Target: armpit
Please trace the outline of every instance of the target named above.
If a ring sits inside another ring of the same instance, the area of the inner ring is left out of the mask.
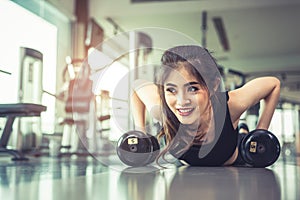
[[[156,105],[154,106],[151,108],[150,108],[149,112],[151,116],[155,119],[160,122],[162,122],[162,113],[160,105]]]

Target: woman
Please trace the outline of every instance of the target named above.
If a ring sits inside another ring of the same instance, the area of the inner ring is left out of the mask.
[[[265,77],[254,79],[247,83],[241,88],[227,92],[223,90],[221,78],[218,73],[217,66],[214,60],[207,50],[197,46],[177,46],[166,51],[161,58],[162,66],[161,73],[156,84],[147,82],[137,82],[132,97],[131,101],[133,109],[133,117],[136,128],[145,131],[145,113],[147,109],[153,117],[160,121],[163,126],[162,130],[157,137],[164,138],[166,142],[166,147],[159,155],[163,157],[169,152],[181,161],[190,165],[205,166],[212,166],[231,165],[235,163],[239,154],[237,146],[238,134],[237,128],[240,116],[249,108],[261,100],[264,100],[263,110],[257,124],[257,129],[268,129],[280,94],[280,81],[274,77]]]

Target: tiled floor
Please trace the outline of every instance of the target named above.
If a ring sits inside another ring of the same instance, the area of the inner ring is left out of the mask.
[[[56,200],[64,199],[77,200],[88,200],[92,199],[103,200],[174,200],[203,199],[207,200],[214,199],[228,200],[243,199],[259,200],[266,199],[270,200],[275,199],[292,200],[300,199],[300,167],[295,157],[280,158],[273,166],[266,168],[220,167],[172,167],[162,170],[146,170],[148,173],[132,173],[141,169],[128,169],[121,171],[116,168],[103,166],[100,162],[90,156],[78,156],[55,158],[46,156],[36,157],[30,157],[29,161],[16,162],[11,160],[9,156],[0,155],[0,199],[7,200],[15,199],[26,200],[47,199]]]

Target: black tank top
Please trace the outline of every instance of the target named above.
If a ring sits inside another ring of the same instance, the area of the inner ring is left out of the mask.
[[[194,145],[189,148],[179,159],[184,161],[188,163],[189,165],[194,166],[220,166],[224,164],[233,154],[235,150],[237,145],[238,135],[238,131],[233,127],[227,102],[226,101],[226,114],[224,124],[219,138],[216,138],[217,141],[215,145],[211,150],[205,157],[201,158],[199,158],[199,150],[203,147],[200,145]],[[226,96],[227,100],[229,99],[228,92],[226,92]],[[206,145],[203,145],[204,149]]]

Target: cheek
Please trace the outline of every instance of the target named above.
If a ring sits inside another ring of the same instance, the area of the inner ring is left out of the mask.
[[[203,92],[199,92],[199,93],[190,96],[190,100],[192,101],[194,105],[201,108],[201,107],[205,106],[206,103],[207,105],[208,97],[207,99],[207,94]]]
[[[166,104],[167,104],[170,109],[172,109],[172,108],[176,102],[176,97],[173,95],[165,95]]]
[[[198,106],[201,110],[206,108],[209,102],[208,97],[207,95],[199,95],[197,98],[196,103],[197,101]]]

